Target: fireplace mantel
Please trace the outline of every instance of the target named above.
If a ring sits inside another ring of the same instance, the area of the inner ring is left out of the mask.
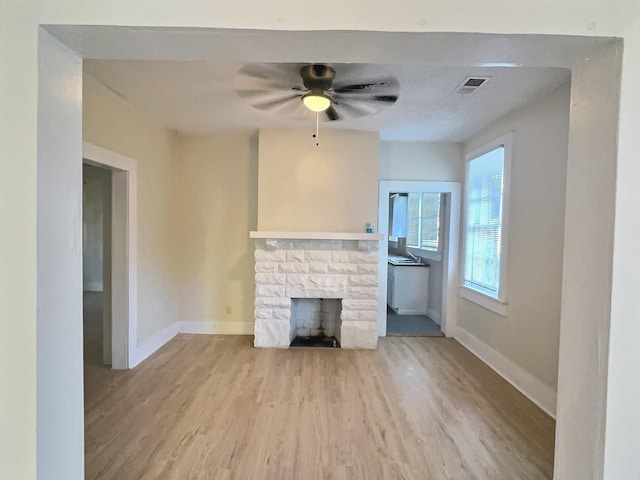
[[[375,241],[384,239],[384,235],[377,233],[345,232],[290,232],[260,231],[250,231],[250,238],[259,239],[273,239],[328,240],[370,240]]]

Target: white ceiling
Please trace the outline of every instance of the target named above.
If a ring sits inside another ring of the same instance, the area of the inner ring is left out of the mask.
[[[355,66],[364,81],[382,71],[399,79],[400,91],[398,102],[373,115],[321,124],[321,128],[330,128],[379,131],[382,140],[419,141],[446,141],[461,142],[509,111],[525,104],[569,79],[569,70],[562,68],[467,67],[414,64],[369,64]],[[146,61],[124,60],[86,60],[85,71],[116,93],[141,110],[161,120],[168,127],[186,135],[204,135],[252,130],[260,128],[315,128],[315,116],[309,112],[308,118],[304,119],[284,113],[260,111],[235,93],[234,80],[238,70],[247,63],[228,61]],[[469,76],[492,77],[473,93],[464,96],[453,92]],[[336,81],[341,70],[336,66]]]
[[[570,69],[598,45],[612,40],[605,38],[539,35],[499,35],[472,33],[447,33],[340,31],[283,31],[200,28],[171,28],[46,25],[46,29],[79,54],[85,61],[87,71],[111,89],[142,110],[160,119],[169,127],[183,133],[201,135],[267,127],[291,127],[310,128],[306,122],[254,109],[238,97],[233,90],[233,78],[239,68],[248,63],[321,63],[366,64],[372,69],[383,68],[400,80],[400,97],[396,104],[373,116],[324,124],[323,128],[345,128],[380,131],[382,140],[461,141],[510,110],[526,103],[568,79]],[[451,93],[468,75],[493,76],[492,80],[472,95],[461,97]]]
[[[233,78],[239,68],[248,63],[318,63],[367,64],[369,69],[383,68],[400,80],[400,97],[396,104],[372,116],[323,124],[323,128],[378,130],[383,140],[463,141],[505,113],[536,98],[569,78],[570,69],[599,45],[613,40],[605,38],[568,36],[429,32],[322,31],[251,30],[215,28],[178,28],[44,25],[48,31],[78,53],[85,61],[86,71],[140,109],[160,119],[169,127],[185,134],[203,135],[269,127],[313,128],[313,117],[307,122],[255,109],[239,98],[233,89]],[[469,75],[492,76],[492,80],[469,96],[452,95],[453,90]]]

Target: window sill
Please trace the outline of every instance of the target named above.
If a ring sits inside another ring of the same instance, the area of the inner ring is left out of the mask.
[[[497,314],[506,317],[507,315],[507,303],[494,298],[465,286],[460,286],[460,296],[465,299],[476,304]]]
[[[428,250],[421,249],[413,247],[407,247],[407,251],[415,255],[425,259],[438,262],[442,262],[442,253]]]

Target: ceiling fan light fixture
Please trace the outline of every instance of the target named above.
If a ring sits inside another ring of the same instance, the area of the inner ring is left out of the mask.
[[[302,102],[310,111],[315,112],[322,112],[326,110],[330,107],[332,101],[330,97],[321,92],[313,92],[313,91],[306,94],[302,97]]]

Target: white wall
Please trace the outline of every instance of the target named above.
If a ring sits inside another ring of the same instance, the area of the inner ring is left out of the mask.
[[[557,384],[563,253],[570,86],[568,82],[545,97],[536,99],[526,106],[507,115],[465,143],[465,151],[472,151],[510,131],[514,131],[509,220],[506,294],[508,303],[507,317],[503,317],[460,297],[458,308],[458,327],[465,330],[556,392]]]
[[[558,404],[555,458],[570,460],[560,463],[556,460],[555,471],[558,478],[606,478],[615,479],[640,478],[640,465],[637,454],[640,449],[640,416],[632,420],[640,399],[627,405],[612,403],[607,393],[607,375],[611,371],[603,360],[618,348],[613,344],[609,345],[609,320],[611,316],[611,285],[613,246],[613,211],[625,205],[615,204],[616,176],[611,152],[616,152],[615,126],[601,120],[617,116],[619,101],[620,57],[623,45],[616,45],[616,49],[602,48],[594,51],[572,72],[571,107],[567,177],[562,304],[558,382]],[[608,473],[604,472],[605,447],[611,449],[604,439],[607,412],[619,416],[619,410],[625,411],[624,419],[631,427],[615,437],[615,444],[622,450],[611,454]],[[631,394],[614,397],[632,399],[638,383],[627,379],[630,372],[623,369],[617,374],[624,374],[623,388]],[[586,448],[594,450],[587,459],[582,456]],[[591,333],[589,342],[575,342],[585,338],[585,332]],[[635,462],[624,461],[632,450]],[[638,318],[640,309],[621,324],[627,324],[629,318]],[[624,264],[634,256],[630,253]],[[588,125],[599,125],[596,130]]]
[[[138,344],[177,321],[176,270],[175,258],[173,254],[175,205],[173,201],[172,156],[176,136],[158,121],[141,112],[107,89],[89,75],[84,75],[83,100],[83,139],[93,144],[135,159],[137,163],[138,199]]]
[[[378,133],[347,131],[321,130],[320,145],[316,146],[309,130],[277,129],[260,129],[259,141],[258,214],[258,229],[265,231],[351,232],[364,232],[366,223],[377,225],[378,156]]]
[[[254,245],[248,232],[257,228],[257,179],[258,173],[257,136],[248,136],[181,137],[176,152],[175,178],[177,179],[176,204],[180,212],[175,228],[181,234],[176,244],[179,276],[179,288],[171,294],[179,300],[179,319],[184,322],[201,322],[201,325],[189,325],[188,329],[213,332],[246,333],[253,331],[254,313]]]
[[[43,31],[38,39],[41,51],[38,66],[44,78],[39,83],[38,118],[39,124],[37,143],[40,154],[38,162],[37,224],[38,228],[37,259],[37,462],[38,478],[53,478],[53,472],[64,472],[63,477],[71,479],[83,478],[83,442],[84,436],[82,351],[83,347],[82,300],[82,162],[81,133],[82,63],[72,52],[48,34]],[[34,471],[26,475],[12,466],[3,478],[35,478]],[[18,439],[8,437],[3,428],[0,450],[9,449]],[[14,368],[19,368],[19,363],[15,357],[12,361]],[[3,385],[2,397],[10,391]],[[67,445],[77,445],[70,450]]]
[[[640,350],[637,343],[640,338],[640,322],[628,320],[640,318],[640,296],[637,291],[637,275],[640,270],[640,253],[636,243],[640,232],[640,219],[636,203],[640,165],[637,160],[640,149],[638,126],[640,119],[640,96],[637,86],[637,80],[640,73],[640,23],[636,12],[633,29],[624,41],[624,52],[615,52],[624,56],[624,65],[622,69],[622,88],[620,102],[620,128],[618,138],[617,174],[613,180],[615,184],[615,237],[611,278],[603,279],[607,284],[612,281],[611,312],[611,326],[608,351],[607,386],[603,389],[606,396],[606,409],[600,406],[599,411],[606,410],[606,434],[603,478],[610,479],[640,477],[640,464],[637,460],[637,453],[640,449],[640,381],[630,381],[630,374],[634,371],[633,366],[640,362]],[[594,112],[605,107],[608,115],[618,115],[611,107],[619,104],[606,97],[601,100],[604,104],[592,106]],[[600,68],[603,81],[618,86],[617,67],[615,77],[608,77],[606,68]],[[605,329],[609,323],[600,317],[598,321],[599,329]],[[576,365],[567,363],[566,376],[570,376]],[[576,419],[568,417],[567,424],[574,424]],[[605,134],[610,134],[611,125],[606,125]],[[602,315],[608,315],[609,311],[605,310]],[[562,342],[560,351],[564,351]]]

